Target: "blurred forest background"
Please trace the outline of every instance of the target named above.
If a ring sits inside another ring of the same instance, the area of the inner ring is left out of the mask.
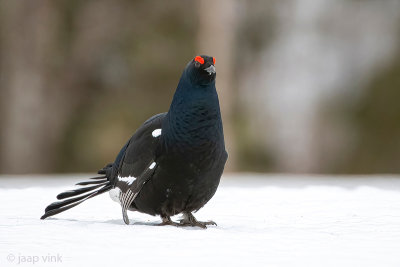
[[[323,173],[400,173],[400,0],[372,1],[349,0],[345,1],[322,0],[252,1],[227,0],[147,1],[100,0],[92,1],[65,0],[53,1],[24,1],[2,0],[0,6],[0,173],[93,172],[112,161],[124,143],[145,120],[154,114],[167,111],[181,73],[188,61],[198,54],[207,54],[216,57],[217,79],[229,155],[228,171]]]

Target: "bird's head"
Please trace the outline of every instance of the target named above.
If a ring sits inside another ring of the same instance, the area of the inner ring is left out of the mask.
[[[186,70],[192,83],[196,85],[206,85],[210,84],[214,82],[216,77],[215,60],[215,58],[213,57],[208,56],[204,55],[200,55],[191,60],[186,67]]]

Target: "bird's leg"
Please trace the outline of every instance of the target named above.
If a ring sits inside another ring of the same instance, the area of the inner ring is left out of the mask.
[[[161,216],[162,220],[162,223],[158,224],[158,226],[163,226],[167,225],[176,226],[180,226],[180,224],[175,222],[171,220],[170,216]]]
[[[197,226],[205,229],[206,227],[207,229],[206,225],[218,225],[213,221],[209,221],[205,222],[199,221],[193,216],[191,212],[183,212],[183,219],[180,220],[180,225],[183,226]]]

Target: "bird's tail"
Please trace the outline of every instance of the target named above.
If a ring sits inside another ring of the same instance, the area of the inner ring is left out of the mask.
[[[76,206],[90,198],[94,197],[108,191],[112,189],[113,185],[114,172],[114,168],[113,164],[109,164],[98,172],[101,176],[90,178],[92,180],[77,183],[76,185],[85,186],[80,188],[63,192],[57,195],[57,199],[62,200],[53,203],[49,205],[45,208],[45,214],[39,219],[44,219],[62,212],[72,208]]]

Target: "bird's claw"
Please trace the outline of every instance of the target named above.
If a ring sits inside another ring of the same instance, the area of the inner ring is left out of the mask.
[[[196,226],[201,228],[206,229],[208,224],[209,225],[213,225],[217,226],[217,224],[213,221],[207,221],[205,222],[199,221],[190,213],[183,213],[184,218],[180,220],[179,223],[172,221],[170,217],[169,216],[161,217],[163,221],[159,224],[156,225],[159,226],[164,226],[169,225],[179,227],[184,227],[189,226],[196,227]]]
[[[168,225],[173,226],[181,226],[180,224],[175,222],[171,220],[169,216],[165,216],[167,217],[162,217],[162,221],[159,225],[158,223],[157,226],[164,226]]]
[[[207,228],[207,225],[213,225],[217,226],[217,224],[213,221],[207,221],[205,222],[199,221],[190,213],[183,213],[184,218],[180,220],[180,226],[190,226],[194,227],[196,226],[205,229]]]
[[[217,226],[217,224],[213,221],[208,221],[204,222],[200,221],[192,222],[188,222],[184,220],[180,220],[179,226],[188,226],[197,227],[195,226],[205,229],[207,228],[207,225],[213,225]]]

